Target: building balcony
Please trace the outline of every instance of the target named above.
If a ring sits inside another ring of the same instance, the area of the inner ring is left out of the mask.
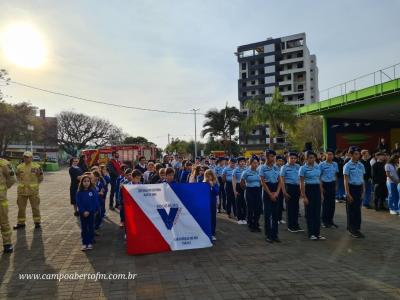
[[[281,65],[294,63],[302,61],[304,61],[304,57],[294,57],[296,58],[286,59],[279,61],[280,66]]]
[[[304,72],[306,71],[304,67],[302,68],[296,68],[290,69],[279,71],[279,75],[284,75],[291,74],[299,72]]]
[[[291,48],[287,48],[282,50],[281,51],[282,54],[294,52],[303,50],[304,48],[303,44],[302,46],[295,47]]]
[[[278,86],[291,85],[293,84],[293,81],[291,80],[283,80],[285,81],[280,81],[278,84],[280,85]]]

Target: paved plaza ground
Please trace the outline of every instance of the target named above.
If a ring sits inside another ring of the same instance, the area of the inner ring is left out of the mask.
[[[400,299],[400,217],[370,210],[363,210],[363,231],[368,238],[357,240],[350,238],[345,231],[345,213],[343,204],[337,204],[337,222],[340,229],[326,229],[322,232],[329,240],[317,242],[308,241],[304,233],[288,233],[285,225],[280,225],[281,244],[266,244],[261,233],[250,233],[245,226],[236,224],[223,216],[218,217],[217,230],[218,240],[213,248],[137,256],[126,256],[122,232],[118,225],[118,213],[108,212],[108,216],[94,250],[90,252],[81,252],[80,228],[69,204],[69,179],[67,170],[58,172],[45,174],[45,180],[41,186],[41,209],[43,220],[43,230],[34,230],[29,206],[27,229],[13,233],[14,253],[10,255],[2,255],[0,263],[0,299],[53,299],[57,298],[72,299],[90,298],[123,299],[305,299],[309,298],[324,299]],[[18,274],[31,273],[61,273],[137,273],[136,280],[107,280],[103,281],[83,280],[20,280]],[[14,186],[9,194],[10,204],[10,222],[15,225],[17,212],[16,199],[16,190]],[[305,228],[303,217],[300,224]]]

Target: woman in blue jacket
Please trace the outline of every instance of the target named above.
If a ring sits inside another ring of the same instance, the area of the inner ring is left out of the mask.
[[[94,229],[94,222],[95,214],[99,208],[99,197],[97,192],[91,181],[90,175],[83,175],[81,179],[76,197],[76,202],[78,209],[81,225],[82,251],[90,250],[93,249]]]

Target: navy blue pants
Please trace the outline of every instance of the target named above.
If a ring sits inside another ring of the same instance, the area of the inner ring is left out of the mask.
[[[279,200],[273,201],[265,191],[263,191],[264,216],[264,223],[265,233],[266,237],[272,240],[278,238],[278,230],[279,204]],[[266,183],[268,187],[271,192],[276,192],[278,187],[278,183]]]
[[[246,187],[245,192],[245,197],[247,205],[247,220],[249,228],[253,229],[258,228],[259,228],[259,220],[262,209],[262,203],[260,195],[260,187]]]
[[[334,224],[333,220],[335,211],[335,207],[336,187],[336,181],[332,181],[334,182],[323,182],[323,197],[322,210],[322,214],[321,218],[324,225],[330,225]]]
[[[299,207],[300,189],[299,185],[291,184],[286,184],[286,192],[289,194],[290,198],[286,200],[287,223],[288,229],[298,229],[299,227],[298,219],[299,211]]]
[[[227,181],[225,184],[226,205],[226,210],[228,215],[230,215],[232,211],[233,213],[233,215],[236,216],[236,207],[234,191],[233,190],[233,186],[231,181]]]
[[[305,184],[305,193],[307,198],[309,202],[305,207],[305,216],[307,221],[308,233],[309,238],[313,235],[317,237],[320,235],[320,231],[321,221],[320,217],[321,215],[321,193],[319,184]]]
[[[284,199],[283,192],[281,191],[278,196],[278,220],[281,221],[282,219],[282,217],[284,209]]]
[[[114,206],[114,196],[116,193],[115,194],[116,187],[117,177],[111,177],[110,184],[111,185],[109,201],[109,206],[110,208]]]
[[[80,214],[81,230],[82,245],[86,245],[93,244],[94,232],[94,214],[90,213],[88,217],[84,217],[82,213]]]
[[[246,204],[245,200],[244,191],[238,182],[236,185],[236,190],[238,194],[237,193],[236,200],[236,204],[237,216],[238,220],[246,220]]]
[[[99,229],[102,223],[105,213],[105,198],[101,197],[99,197],[100,205],[98,212],[95,217],[95,228],[96,230]]]
[[[351,232],[356,232],[360,230],[361,226],[361,212],[362,198],[361,200],[363,186],[361,185],[355,185],[349,184],[349,192],[353,199],[352,203],[349,203],[348,199],[346,202],[347,222],[347,229]]]
[[[219,199],[218,210],[221,210],[221,206],[222,208],[222,209],[226,210],[226,195],[225,191],[224,184],[221,177],[218,177],[219,187]]]

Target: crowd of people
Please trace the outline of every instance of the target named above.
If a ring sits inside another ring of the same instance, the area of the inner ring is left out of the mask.
[[[301,199],[304,207],[308,238],[315,241],[327,239],[321,233],[321,228],[339,228],[334,219],[336,203],[346,202],[347,222],[347,230],[353,238],[364,238],[361,228],[361,207],[378,210],[389,210],[391,214],[399,214],[399,177],[398,173],[399,157],[397,153],[390,155],[386,150],[378,151],[371,156],[368,150],[362,150],[356,147],[351,147],[346,151],[328,149],[326,152],[305,151],[300,153],[285,151],[283,155],[278,155],[272,150],[265,151],[265,155],[248,158],[240,157],[197,157],[193,160],[187,160],[178,155],[164,157],[163,161],[146,161],[145,157],[140,157],[137,164],[133,167],[122,164],[119,160],[118,152],[113,152],[112,157],[106,165],[96,165],[88,169],[84,159],[71,158],[71,202],[74,206],[74,214],[80,217],[82,228],[82,250],[92,249],[106,213],[106,200],[109,191],[109,211],[118,210],[120,215],[120,227],[124,229],[124,196],[120,188],[127,184],[148,184],[163,183],[172,184],[204,182],[210,185],[210,192],[212,240],[216,240],[216,217],[218,213],[225,214],[240,225],[247,225],[251,232],[260,232],[260,218],[263,214],[265,239],[269,243],[280,243],[278,224],[286,224],[288,232],[296,233],[305,231],[299,226],[300,207]]]

